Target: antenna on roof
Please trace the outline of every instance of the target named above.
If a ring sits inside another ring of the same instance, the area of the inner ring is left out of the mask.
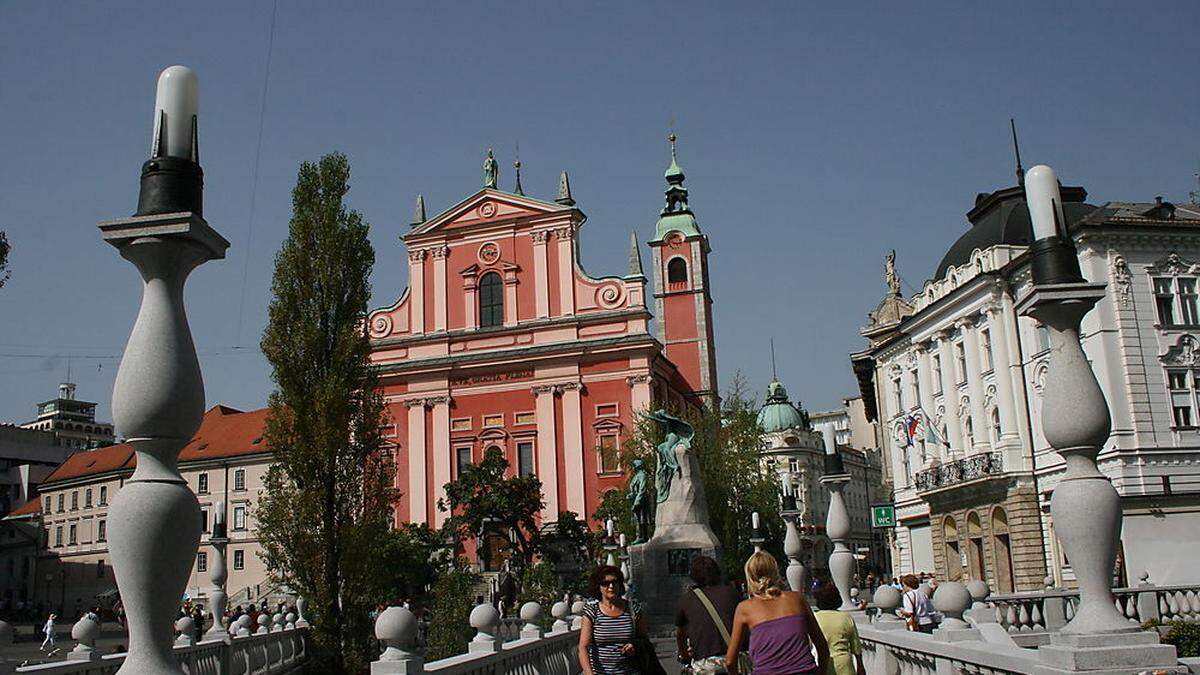
[[[1010,125],[1016,161],[1016,171],[1018,186],[1024,186],[1024,178],[1025,172],[1023,168],[1019,151],[1019,146],[1017,137],[1017,133],[1015,129],[1015,122],[1013,118],[1010,118]]]
[[[774,345],[772,336],[770,339],[770,350],[772,370],[772,376],[773,380],[777,380],[776,366]]]

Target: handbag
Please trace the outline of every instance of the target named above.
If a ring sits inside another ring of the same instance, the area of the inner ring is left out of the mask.
[[[719,615],[715,607],[700,588],[694,588],[693,591],[715,624],[727,650],[731,639],[731,635]],[[749,658],[748,654],[739,650],[737,663],[739,673],[752,673],[752,663]]]

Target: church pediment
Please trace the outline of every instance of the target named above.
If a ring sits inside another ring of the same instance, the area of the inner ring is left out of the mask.
[[[558,213],[568,213],[573,210],[571,207],[488,188],[485,188],[476,193],[415,228],[402,238],[406,240],[438,232],[468,228],[491,222],[499,222]]]

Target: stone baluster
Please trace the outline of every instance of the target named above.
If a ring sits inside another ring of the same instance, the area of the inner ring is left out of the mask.
[[[98,623],[90,618],[85,616],[74,624],[71,631],[71,637],[77,644],[68,654],[66,658],[71,661],[95,661],[101,658],[100,654],[95,648],[94,643],[100,632],[100,627]]]
[[[520,609],[519,614],[521,620],[525,622],[520,631],[520,639],[540,639],[544,636],[544,632],[539,622],[542,615],[542,607],[536,602],[531,601],[523,604]]]
[[[228,541],[226,534],[225,501],[216,501],[213,527],[209,542],[213,548],[213,555],[209,565],[209,574],[212,588],[209,594],[213,620],[212,624],[204,636],[210,639],[229,635],[224,616],[229,601],[225,589],[227,578],[226,549]]]
[[[375,636],[386,647],[378,660],[371,663],[370,669],[371,675],[406,675],[425,672],[423,658],[413,650],[418,630],[418,623],[414,614],[409,610],[402,607],[389,607],[376,618],[374,630]]]
[[[1051,517],[1058,537],[1075,573],[1081,599],[1073,618],[1038,653],[1044,667],[1062,671],[1117,667],[1134,670],[1177,663],[1174,646],[1158,644],[1157,634],[1140,632],[1114,605],[1112,578],[1122,523],[1122,509],[1117,491],[1097,466],[1097,457],[1110,435],[1111,419],[1107,402],[1080,342],[1082,318],[1105,296],[1104,285],[1088,283],[1083,279],[1074,242],[1067,234],[1057,178],[1051,168],[1039,164],[1026,173],[1025,190],[1036,239],[1028,250],[1033,285],[1017,305],[1018,314],[1032,317],[1049,328],[1051,343],[1042,408],[1042,427],[1045,440],[1063,457],[1065,469],[1051,497]]]
[[[582,625],[582,617],[585,606],[585,602],[582,600],[576,600],[571,606],[571,627],[574,629],[580,629]]]
[[[833,550],[829,556],[828,565],[832,578],[840,593],[842,600],[840,610],[850,612],[859,612],[850,595],[855,565],[854,557],[847,544],[851,528],[849,515],[842,492],[852,477],[846,472],[840,455],[837,451],[832,426],[827,426],[823,429],[826,452],[825,459],[825,475],[819,480],[829,491],[829,502],[826,521],[826,534],[833,543]]]
[[[281,612],[277,612],[272,615],[272,625],[270,629],[271,633],[282,631],[284,628],[284,616]]]
[[[784,479],[783,484],[784,494],[781,515],[785,523],[785,534],[783,544],[783,551],[788,560],[785,575],[790,589],[796,592],[805,593],[806,589],[807,574],[800,557],[803,551],[798,525],[801,510],[791,482],[791,477],[789,473]]]
[[[195,621],[189,616],[183,616],[176,620],[174,625],[175,631],[179,633],[174,642],[174,646],[190,646],[195,644]]]
[[[478,632],[469,644],[469,653],[476,654],[494,653],[500,651],[502,642],[497,636],[497,632],[500,619],[498,611],[491,604],[483,603],[476,606],[471,612],[469,618],[469,623]]]
[[[288,612],[285,617],[285,629],[292,630],[296,628],[296,614],[292,612]]]
[[[205,261],[223,258],[229,245],[202,217],[202,171],[199,165],[196,113],[197,85],[193,72],[181,66],[172,66],[159,75],[154,154],[143,166],[137,215],[100,224],[103,238],[136,266],[144,282],[141,306],[116,376],[112,400],[113,423],[136,452],[136,469],[112,501],[108,513],[110,561],[127,615],[129,650],[119,672],[124,674],[181,672],[172,652],[171,625],[197,553],[201,528],[199,503],[177,469],[178,454],[199,428],[205,405],[201,372],[184,309],[183,287],[190,272]]]
[[[271,620],[270,616],[265,612],[258,614],[258,627],[254,634],[257,635],[266,635],[270,633],[269,627]]]
[[[559,633],[568,631],[570,628],[570,607],[566,601],[559,601],[554,604],[551,609],[551,614],[555,620],[551,629],[551,633]]]
[[[973,624],[986,623],[997,623],[995,612],[987,603],[987,598],[991,595],[991,590],[984,581],[976,579],[968,582],[965,586],[969,593],[972,601],[970,609],[965,614],[966,618]]]
[[[307,607],[307,600],[302,596],[298,596],[296,600],[297,619],[295,623],[297,628],[305,628],[309,627],[309,622],[305,614],[305,610]]]

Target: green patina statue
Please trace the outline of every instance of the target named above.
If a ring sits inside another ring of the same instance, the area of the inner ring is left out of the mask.
[[[499,171],[497,162],[494,158],[492,149],[490,147],[483,165],[484,173],[484,187],[496,189],[497,185]]]
[[[659,423],[664,431],[664,441],[657,446],[658,454],[658,463],[655,475],[655,483],[658,504],[667,501],[674,476],[680,473],[680,467],[675,454],[676,447],[682,443],[689,451],[695,431],[690,424],[668,413],[660,408],[646,416]]]
[[[649,536],[651,517],[650,511],[652,507],[649,493],[647,492],[648,482],[648,476],[643,460],[635,459],[632,464],[633,473],[628,483],[628,498],[634,520],[636,524],[636,536],[633,544],[641,544],[646,542]]]

